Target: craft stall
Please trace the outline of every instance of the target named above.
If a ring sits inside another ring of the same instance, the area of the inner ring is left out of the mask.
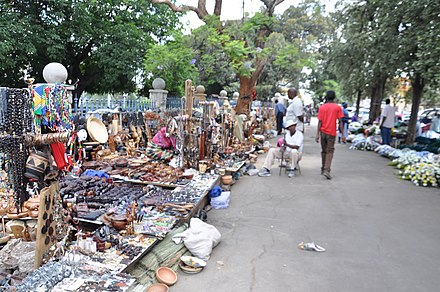
[[[190,80],[186,81],[186,96],[182,98],[182,109],[162,112],[114,112],[83,117],[73,117],[71,112],[70,93],[63,83],[31,84],[25,89],[0,88],[0,138],[0,214],[2,221],[0,244],[0,288],[17,287],[24,290],[37,286],[40,291],[89,291],[98,285],[112,291],[125,291],[136,280],[124,272],[145,255],[175,227],[186,222],[207,204],[209,191],[221,182],[225,186],[232,184],[241,174],[240,170],[256,159],[254,139],[242,139],[243,133],[237,134],[238,122],[227,102],[220,108],[216,102],[198,101],[198,107],[194,108],[194,89]]]

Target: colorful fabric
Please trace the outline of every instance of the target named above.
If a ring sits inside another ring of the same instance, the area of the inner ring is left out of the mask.
[[[36,85],[33,89],[33,100],[34,114],[37,115],[41,116],[43,113],[43,109],[46,105],[46,93],[44,89],[45,87],[44,83],[39,85]]]
[[[32,89],[33,99],[34,114],[37,118],[36,125],[43,125],[47,126],[54,131],[60,132],[73,129],[73,118],[67,96],[67,91],[64,85],[60,84],[38,84]]]
[[[166,131],[166,127],[162,127],[157,134],[153,137],[152,142],[164,149],[175,149],[176,145],[176,141],[174,137],[170,136],[171,137],[167,137]]]
[[[68,165],[68,163],[66,159],[66,151],[65,147],[63,143],[57,142],[59,143],[50,144],[51,150],[52,150],[52,154],[56,163],[58,170],[62,170],[63,169]]]
[[[150,158],[156,160],[161,160],[170,161],[174,155],[172,151],[169,151],[162,148],[158,145],[154,143],[150,142],[146,150],[146,155]]]

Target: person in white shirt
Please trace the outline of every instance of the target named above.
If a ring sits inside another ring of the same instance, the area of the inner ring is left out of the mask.
[[[395,109],[390,104],[390,99],[386,99],[385,104],[386,102],[386,104],[381,114],[381,120],[382,118],[380,125],[382,140],[382,144],[385,145],[390,145],[391,143],[391,130],[394,126],[395,122]]]
[[[302,100],[296,95],[298,94],[297,89],[293,88],[289,88],[288,91],[289,105],[287,108],[286,113],[285,122],[292,120],[296,122],[297,124],[297,130],[304,132],[304,121],[303,104]]]
[[[284,140],[282,148],[270,148],[262,168],[258,174],[258,175],[262,177],[266,177],[271,176],[270,169],[274,162],[275,158],[281,158],[283,154],[285,158],[290,158],[290,166],[288,169],[288,177],[294,177],[298,168],[298,163],[302,157],[303,147],[303,143],[304,137],[302,132],[296,130],[297,122],[290,120],[286,122],[285,127],[286,131]],[[281,153],[284,151],[284,154]]]

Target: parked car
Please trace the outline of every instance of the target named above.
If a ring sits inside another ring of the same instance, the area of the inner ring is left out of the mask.
[[[401,122],[408,122],[410,120],[411,114],[405,114],[403,115],[401,120],[403,121]]]
[[[423,110],[420,114],[419,112],[418,118],[420,122],[426,124],[430,124],[434,116],[440,113],[440,108],[431,108],[429,109]]]
[[[411,114],[412,113],[405,111],[401,111],[403,112],[396,112],[395,117],[396,115],[396,120],[404,123],[408,122],[410,118]]]

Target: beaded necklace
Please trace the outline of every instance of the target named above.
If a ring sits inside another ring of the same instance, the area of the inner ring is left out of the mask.
[[[24,175],[27,156],[27,149],[25,146],[25,134],[32,131],[32,116],[30,110],[30,91],[26,89],[8,89],[7,98],[7,118],[4,124],[4,133],[0,140],[0,153],[3,153],[3,157],[2,168],[6,170],[8,175],[8,182],[16,195],[15,202],[16,205],[22,204],[28,197],[26,190],[26,180]]]
[[[52,88],[50,92],[49,99],[50,118],[48,122],[48,126],[54,131],[63,132],[61,131],[71,130],[74,128],[73,117],[71,113],[70,106],[68,102],[67,95],[67,90],[63,85],[59,84],[55,84]]]

